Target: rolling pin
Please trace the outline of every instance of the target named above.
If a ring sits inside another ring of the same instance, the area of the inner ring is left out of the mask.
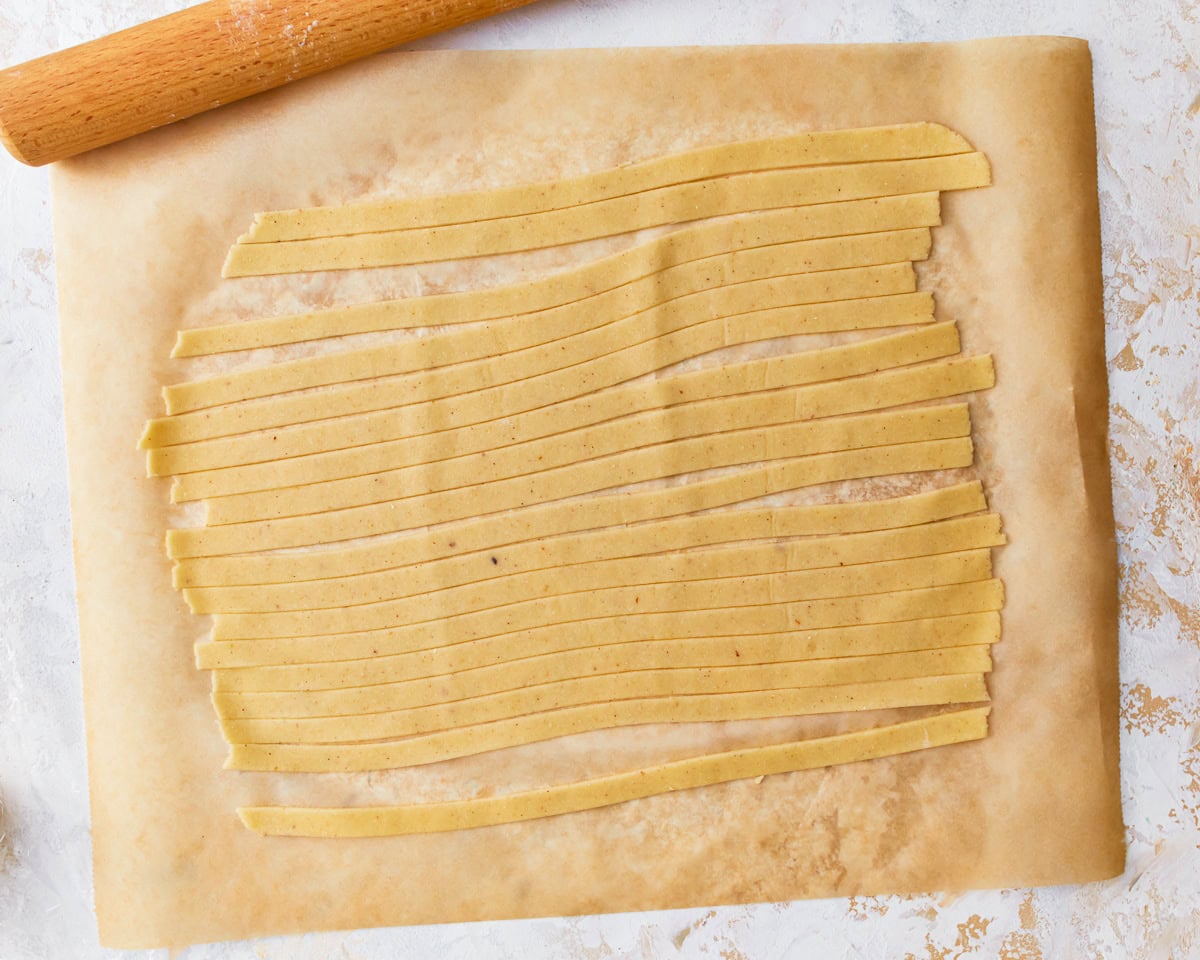
[[[409,41],[532,2],[522,0],[212,0],[135,27],[0,71],[0,140],[16,159],[34,166],[52,162],[162,126]]]

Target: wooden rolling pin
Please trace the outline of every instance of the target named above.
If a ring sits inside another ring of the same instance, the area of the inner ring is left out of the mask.
[[[215,0],[0,72],[0,140],[15,158],[32,166],[49,163],[153,129],[418,38],[532,2],[525,0]]]

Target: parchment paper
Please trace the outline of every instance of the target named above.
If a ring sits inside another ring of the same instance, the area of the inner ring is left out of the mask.
[[[599,912],[868,893],[1077,882],[1112,876],[1123,868],[1116,720],[1116,566],[1105,441],[1106,399],[1090,61],[1084,42],[1038,38],[949,45],[779,47],[515,53],[437,52],[387,55],[59,165],[54,172],[57,263],[89,757],[97,915],[104,944],[127,947],[170,945],[312,929]],[[206,370],[167,359],[177,328],[385,295],[415,294],[529,277],[622,242],[473,263],[298,278],[220,281],[222,256],[256,210],[352,200],[373,193],[452,190],[567,175],[731,138],[928,119],[956,128],[992,160],[995,187],[947,196],[921,287],[935,291],[940,319],[958,319],[966,351],[995,353],[999,386],[972,402],[980,475],[1011,539],[995,558],[1009,595],[992,677],[992,735],[985,741],[886,760],[719,786],[551,820],[433,836],[355,842],[261,838],[241,827],[233,808],[252,803],[376,803],[498,792],[636,766],[643,762],[840,727],[836,721],[669,726],[597,734],[419,769],[352,777],[259,775],[222,770],[225,749],[209,701],[209,677],[193,668],[192,646],[208,629],[171,588],[162,531],[198,519],[170,506],[167,481],[148,481],[135,443],[145,418],[161,413],[159,386]]]

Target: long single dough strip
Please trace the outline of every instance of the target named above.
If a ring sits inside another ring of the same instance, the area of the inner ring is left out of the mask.
[[[787,536],[787,507],[765,528],[771,539],[755,536],[753,511],[742,511],[750,517],[745,529],[738,526],[738,518],[723,518],[731,526],[736,545],[708,545],[679,553],[661,542],[650,544],[650,555],[615,556],[559,565],[543,550],[527,550],[533,560],[526,569],[519,548],[505,554],[503,563],[477,562],[470,567],[443,563],[433,566],[403,568],[346,580],[310,582],[298,590],[296,584],[226,588],[185,588],[183,597],[194,614],[260,613],[318,609],[343,609],[421,595],[433,606],[449,609],[466,605],[479,609],[523,599],[615,586],[720,576],[731,562],[773,562],[794,570],[931,555],[1005,544],[999,515],[991,514],[946,520],[920,526],[812,539],[775,540]],[[696,543],[685,541],[681,546],[694,547]]]
[[[546,626],[459,644],[456,652],[473,663],[500,662],[567,650],[653,640],[682,640],[689,637],[735,636],[782,633],[790,631],[853,628],[867,624],[891,624],[1001,610],[1004,603],[1003,585],[998,579],[877,596],[851,611],[825,600],[827,617],[847,622],[829,625],[797,624],[786,604],[638,614]],[[388,658],[416,653],[411,640],[389,640],[377,634],[357,638],[340,637],[335,644],[329,637],[305,637],[282,640],[210,641],[196,644],[196,664],[202,671],[223,667],[260,667]],[[422,647],[434,660],[455,653],[455,649],[434,647]]]
[[[354,498],[346,505],[336,489],[325,499],[318,493],[300,498],[301,515],[216,526],[225,516],[212,519],[209,530],[237,530],[244,539],[253,528],[262,534],[235,542],[252,544],[241,549],[264,549],[338,540],[379,531],[396,512],[403,515],[393,522],[411,528],[565,499],[573,496],[699,470],[898,443],[966,436],[971,431],[967,404],[959,403],[914,409],[810,420],[788,415],[785,409],[767,420],[774,425],[685,437],[515,477],[489,479],[485,470],[483,482],[443,490],[435,479],[426,494],[421,484],[397,482],[388,474],[378,476],[379,496],[360,506]],[[306,538],[289,542],[272,541],[271,537],[293,535]],[[718,427],[738,422],[732,419],[712,424]],[[790,397],[790,410],[795,411],[795,397]]]
[[[455,677],[362,686],[337,690],[264,693],[213,694],[213,702],[230,742],[325,742],[349,739],[380,739],[478,723],[567,706],[641,697],[846,685],[850,683],[991,671],[991,661],[986,644],[874,655],[796,661],[784,658],[764,662],[680,667],[670,663],[637,669],[616,668],[601,656],[607,648],[593,648],[591,661],[541,658],[540,669],[525,669],[525,682],[513,685],[513,671],[500,668]],[[407,719],[420,724],[422,730],[410,729],[403,734],[366,726],[340,728],[337,724],[243,724],[248,720],[314,720],[377,715],[408,710]],[[346,736],[351,730],[363,735]]]
[[[433,678],[452,679],[456,683],[490,683],[498,689],[514,689],[534,682],[534,676],[584,674],[603,664],[603,672],[671,667],[703,667],[863,656],[996,643],[1001,638],[999,613],[989,612],[885,624],[874,624],[820,630],[605,643],[509,658],[509,652],[528,653],[513,642],[480,641],[454,647],[360,660],[218,669],[213,672],[213,697],[219,709],[236,716],[241,693],[324,691]]]
[[[618,345],[614,352],[590,361],[577,362],[573,356],[560,368],[546,358],[550,352],[562,352],[561,348],[536,347],[507,357],[349,383],[170,415],[148,421],[140,445],[146,448],[179,444],[453,398],[472,407],[473,419],[457,413],[451,422],[444,417],[424,432],[502,416],[576,397],[630,380],[715,348],[761,339],[756,328],[766,324],[775,336],[879,329],[933,323],[933,298],[927,291],[753,312],[748,318],[710,321],[637,343]],[[767,358],[760,362],[764,381],[772,368]],[[529,374],[548,365],[553,368],[549,373]],[[728,341],[733,336],[749,337],[747,341]]]
[[[916,291],[916,281],[912,263],[904,263],[760,278],[685,294],[644,309],[596,311],[597,324],[561,325],[531,322],[527,317],[508,318],[433,335],[408,337],[393,343],[335,352],[252,368],[162,388],[168,412],[175,413],[329,385],[427,370],[514,355],[509,365],[527,361],[528,355],[519,353],[540,346],[549,358],[520,368],[521,379],[602,356],[620,348],[704,322],[772,308],[841,301]],[[577,313],[585,322],[591,315],[590,300],[556,309]],[[653,276],[646,283],[653,290]]]
[[[452,260],[544,248],[665,225],[751,211],[898,195],[980,187],[991,183],[988,159],[978,152],[953,156],[850,164],[729,175],[720,178],[663,187],[626,196],[523,216],[440,226],[273,243],[237,244],[230,249],[222,271],[226,277],[348,269]]]
[[[515,511],[477,515],[481,506],[493,507],[490,495],[480,501],[473,495],[461,498],[446,509],[417,509],[406,504],[404,509],[355,508],[353,518],[329,514],[252,524],[169,530],[166,537],[168,555],[174,559],[233,554],[335,542],[411,530],[434,523],[476,520],[489,525],[500,537],[515,525],[524,526],[522,539],[699,510],[730,501],[723,491],[762,485],[763,495],[770,489],[791,489],[830,481],[970,465],[973,450],[968,436],[809,455],[780,460],[769,466],[696,482],[674,489],[676,503],[654,498],[654,507],[670,510],[670,514],[638,512],[646,494],[613,494],[580,500],[551,501]],[[754,455],[734,463],[769,459],[756,450]],[[707,504],[689,509],[681,508],[688,501]],[[897,464],[912,464],[898,470]]]
[[[755,605],[797,599],[847,596],[986,579],[991,576],[990,552],[987,548],[947,554],[788,572],[738,573],[712,578],[614,587],[558,595],[480,609],[445,610],[421,596],[352,608],[261,614],[225,614],[215,617],[213,640],[324,635],[352,636],[361,632],[386,631],[397,636],[411,627],[443,634],[446,644],[533,627],[540,624],[606,617],[640,610],[650,612],[706,607]]]
[[[981,703],[989,700],[983,674],[920,678],[820,688],[626,700],[607,704],[593,704],[417,736],[400,741],[348,744],[232,744],[226,766],[231,769],[288,772],[349,772],[414,766],[602,729],[658,723],[708,722],[961,703]]]
[[[827,131],[814,131],[766,139],[719,144],[570,178],[454,194],[383,199],[341,205],[257,213],[249,232],[239,242],[270,242],[403,229],[517,216],[594,202],[667,186],[742,172],[794,167],[940,156],[971,152],[970,144],[958,134],[940,124],[918,123]]]
[[[510,794],[407,805],[334,808],[274,806],[239,807],[238,813],[246,827],[262,835],[335,838],[374,837],[434,833],[525,821],[612,806],[648,797],[741,780],[881,758],[982,739],[987,736],[988,708],[972,708],[839,735],[703,755],[592,779]]]
[[[344,715],[273,718],[221,719],[222,732],[230,744],[324,744],[401,738],[470,727],[581,706],[666,697],[714,696],[782,690],[807,690],[818,698],[822,691],[850,685],[989,672],[992,666],[987,647],[963,648],[833,661],[826,669],[814,669],[814,663],[788,663],[715,668],[654,670],[584,677],[454,701],[415,706],[407,709],[357,710]],[[365,696],[362,707],[369,707],[369,699],[383,700],[372,687],[357,691]]]
[[[853,212],[849,226],[867,226],[869,231],[849,230],[852,237],[805,238],[811,230],[795,216],[776,217],[761,223],[753,216],[691,226],[581,267],[523,283],[463,292],[370,302],[294,315],[264,318],[179,332],[172,357],[205,355],[378,331],[470,323],[518,315],[537,317],[541,312],[594,299],[606,293],[657,274],[659,284],[685,264],[693,275],[701,270],[699,289],[732,281],[748,264],[786,260],[790,266],[768,274],[799,273],[926,258],[929,247],[929,225],[911,221],[937,219],[936,203],[932,215],[898,215],[885,207]]]
[[[549,652],[632,641],[755,634],[851,627],[873,623],[893,623],[1000,610],[1004,603],[1002,582],[994,579],[851,598],[831,598],[794,605],[776,604],[667,611],[662,613],[641,613],[545,625],[461,644],[462,651],[476,650],[476,655],[494,658],[488,662],[521,658]],[[443,631],[409,629],[389,632],[377,631],[356,636],[214,641],[196,644],[197,665],[202,669],[330,662],[384,657],[440,648]]]
[[[974,448],[968,439],[961,438],[825,455],[745,469],[718,478],[693,482],[680,486],[543,506],[513,513],[504,517],[479,517],[447,525],[435,530],[387,538],[363,544],[280,556],[251,556],[181,560],[176,573],[177,586],[279,583],[350,576],[446,556],[468,553],[544,537],[673,517],[745,501],[807,485],[895,473],[920,472],[970,466]]]
[[[899,334],[757,360],[638,383],[630,383],[540,406],[567,378],[559,374],[471,394],[334,419],[300,424],[271,431],[269,443],[262,434],[226,438],[150,452],[150,471],[187,469],[176,481],[172,496],[177,502],[272,489],[354,476],[532,441],[640,411],[785,387],[808,387],[831,379],[865,375],[958,353],[958,331],[952,324],[934,324]],[[269,449],[271,460],[249,464],[266,454]],[[171,461],[159,460],[160,453],[172,456]],[[813,403],[812,390],[804,394]]]

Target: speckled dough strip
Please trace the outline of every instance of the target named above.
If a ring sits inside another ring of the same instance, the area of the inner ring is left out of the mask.
[[[605,777],[497,796],[406,805],[340,808],[261,806],[239,808],[239,816],[247,827],[263,835],[339,838],[390,836],[433,833],[524,821],[616,805],[647,797],[735,781],[879,758],[981,739],[987,735],[988,708],[974,708],[838,735],[693,757]]]
[[[528,215],[412,229],[269,243],[238,244],[231,248],[222,271],[226,277],[348,269],[460,259],[544,248],[653,227],[751,211],[879,197],[978,187],[990,183],[990,167],[982,153],[967,153],[950,156],[735,174],[715,179],[663,187],[621,197]]]
[[[728,563],[777,564],[779,569],[798,570],[936,554],[1004,544],[999,515],[992,514],[954,519],[907,528],[812,539],[778,541],[773,538],[787,536],[787,507],[762,532],[772,531],[770,540],[754,538],[758,511],[739,511],[744,517],[720,517],[713,526],[721,529],[721,520],[736,527],[729,535],[741,542],[731,546],[706,546],[674,553],[669,530],[644,529],[646,555],[639,555],[631,537],[625,537],[624,550],[635,554],[573,563],[555,563],[553,544],[544,542],[503,550],[494,565],[479,557],[471,566],[443,562],[437,565],[413,566],[345,580],[307,582],[302,589],[295,585],[184,589],[184,599],[195,614],[263,613],[293,610],[350,608],[404,597],[421,596],[434,607],[483,609],[501,602],[616,586],[720,576]],[[683,547],[696,547],[694,539],[681,542]],[[527,569],[522,554],[533,557]]]
[[[256,433],[174,445],[148,453],[149,473],[184,473],[172,491],[176,502],[296,484],[292,473],[306,463],[304,479],[335,479],[413,463],[431,462],[537,439],[627,415],[688,403],[824,381],[836,375],[855,376],[951,355],[959,350],[958,331],[953,323],[939,323],[896,334],[613,387],[543,405],[547,385],[561,387],[567,371],[463,395],[368,412],[277,427],[267,435]],[[279,462],[309,456],[301,465]],[[255,466],[266,455],[268,466]]]
[[[439,649],[361,660],[219,669],[213,673],[214,702],[223,714],[239,716],[244,694],[273,692],[325,691],[434,678],[438,689],[463,684],[489,684],[495,689],[514,689],[532,683],[537,676],[562,676],[658,668],[705,667],[866,656],[996,643],[1000,638],[999,614],[991,612],[894,623],[779,633],[638,640],[572,648],[509,660],[503,637]]]
[[[531,658],[536,662],[524,670],[526,681],[513,686],[514,671],[504,666],[457,677],[379,684],[337,690],[266,693],[214,694],[214,703],[230,743],[323,742],[397,737],[398,723],[405,723],[406,735],[472,724],[568,706],[640,697],[737,692],[787,688],[837,686],[851,683],[991,671],[991,663],[987,645],[975,645],[876,655],[794,661],[781,658],[766,662],[680,667],[670,663],[642,668],[615,668],[600,657],[572,673],[570,666],[580,658]],[[404,717],[376,721],[389,724],[387,733],[368,725],[337,725],[338,719],[404,711]],[[331,720],[329,724],[246,723],[246,721]]]
[[[471,408],[473,416],[433,417],[434,422],[419,432],[431,432],[567,400],[629,380],[718,347],[759,340],[764,323],[770,336],[878,329],[933,322],[933,300],[929,293],[914,293],[760,311],[741,318],[712,321],[621,349],[605,357],[556,369],[537,378],[520,380],[521,367],[530,356],[545,354],[545,347],[521,352],[520,363],[510,364],[499,358],[337,386],[227,405],[149,420],[140,443],[144,447],[174,445],[386,409],[396,410],[405,405],[428,404],[451,397]],[[787,362],[788,357],[775,357],[732,366],[735,373],[745,367],[758,371],[763,382],[769,382],[776,362]],[[728,340],[739,335],[747,340]]]
[[[511,379],[526,379],[572,363],[595,359],[622,348],[707,321],[736,316],[749,311],[913,292],[916,278],[910,262],[869,267],[771,277],[726,285],[685,295],[633,312],[596,313],[600,322],[574,329],[517,317],[388,344],[331,353],[242,370],[210,378],[167,386],[162,392],[170,414],[322,386],[460,365],[473,360],[488,360],[495,365],[502,356],[513,369]],[[586,321],[589,301],[559,309],[575,309]],[[540,346],[548,348],[538,352],[529,349]]]
[[[970,465],[973,449],[969,436],[794,457],[766,466],[668,489],[537,504],[522,510],[476,516],[481,506],[495,508],[490,497],[481,502],[466,496],[444,508],[434,500],[428,509],[355,508],[352,517],[328,514],[252,524],[170,530],[166,535],[168,555],[174,559],[225,555],[340,541],[410,530],[436,522],[481,522],[500,543],[685,513],[772,492],[839,480]]]
[[[357,643],[359,632],[386,631],[400,637],[400,631],[430,623],[424,632],[441,634],[447,644],[548,624],[618,615],[622,613],[753,605],[818,597],[838,597],[987,579],[991,576],[990,551],[981,549],[941,555],[786,572],[753,573],[754,561],[743,563],[750,570],[742,573],[731,559],[729,574],[715,578],[628,585],[497,604],[483,609],[441,609],[425,595],[353,608],[258,614],[225,614],[215,617],[213,640],[342,635]],[[759,566],[783,565],[766,561]]]
[[[346,714],[274,718],[221,719],[222,732],[230,744],[325,744],[401,738],[483,725],[511,719],[596,704],[612,704],[632,700],[805,690],[817,700],[824,690],[852,685],[989,672],[992,666],[987,647],[970,647],[947,650],[857,658],[821,662],[750,665],[730,667],[652,670],[581,677],[443,703],[422,704],[405,709],[387,707],[393,688],[361,688],[341,697]],[[300,699],[316,699],[310,694],[299,694]],[[384,704],[377,710],[370,709],[373,704]]]
[[[962,703],[980,703],[988,700],[983,674],[909,679],[831,687],[640,699],[585,705],[422,735],[390,742],[339,744],[232,744],[226,767],[242,770],[305,772],[349,772],[413,766],[553,739],[587,731],[656,723],[709,722]]]
[[[790,394],[762,397],[757,404],[722,401],[722,410],[674,438],[670,430],[662,430],[661,439],[647,429],[644,445],[604,445],[588,436],[578,439],[580,462],[568,454],[566,465],[556,466],[550,453],[545,463],[512,461],[515,470],[534,470],[517,476],[494,475],[482,458],[478,477],[472,477],[468,464],[436,464],[330,484],[320,484],[294,489],[296,503],[289,508],[277,497],[278,514],[215,507],[209,519],[209,527],[270,522],[277,519],[300,527],[338,532],[343,521],[355,522],[377,510],[404,510],[406,523],[427,515],[434,523],[561,499],[595,491],[705,469],[888,444],[966,436],[970,431],[968,407],[962,403],[813,420],[795,411],[804,410],[797,396]],[[736,424],[746,429],[709,432]]]
[[[994,579],[859,597],[815,600],[796,605],[770,604],[634,614],[540,626],[459,644],[462,652],[494,658],[483,662],[514,660],[558,651],[645,640],[779,633],[800,629],[817,630],[874,623],[887,624],[1000,610],[1004,603],[1002,582]],[[340,637],[332,644],[328,636],[299,638],[223,641],[196,644],[197,664],[203,669],[364,660],[443,648],[445,631],[437,628],[406,628]]]
[[[657,273],[661,278],[687,264],[689,274],[704,281],[695,290],[732,281],[749,267],[752,273],[767,275],[758,265],[768,259],[788,262],[789,268],[779,273],[799,273],[926,258],[929,246],[929,228],[937,219],[936,195],[916,195],[888,205],[877,201],[856,201],[842,206],[843,222],[834,221],[837,212],[804,218],[802,209],[773,211],[771,217],[747,217],[694,225],[583,266],[522,283],[470,291],[372,302],[296,315],[266,318],[180,331],[172,357],[205,355],[378,331],[470,323],[516,315],[527,315],[589,300]],[[832,231],[839,236],[817,236]]]
[[[970,152],[971,146],[960,135],[939,124],[915,123],[831,131],[814,131],[773,138],[720,144],[559,180],[453,194],[384,199],[333,206],[257,213],[250,230],[239,242],[267,242],[396,230],[517,216],[615,198],[662,187],[743,172],[803,166],[837,164],[950,155]]]
[[[757,468],[672,489],[623,495],[621,508],[606,497],[603,513],[612,515],[612,520],[577,511],[574,505],[555,505],[530,524],[531,510],[502,522],[494,518],[476,518],[432,531],[414,533],[347,548],[336,548],[288,556],[252,556],[213,558],[188,558],[178,562],[173,576],[176,586],[224,586],[292,582],[345,577],[496,548],[536,539],[584,531],[674,517],[736,503],[795,488],[793,481],[828,482],[837,479],[850,479],[862,466],[862,452],[849,452],[820,458],[821,469],[811,472],[813,459]],[[813,532],[831,533],[909,525],[948,515],[943,511],[982,500],[982,493],[967,484],[904,499],[808,506],[819,526]],[[883,452],[889,472],[898,473],[969,466],[973,453],[972,444],[957,440],[898,446],[871,454],[873,460]],[[623,538],[625,530],[602,531]]]

